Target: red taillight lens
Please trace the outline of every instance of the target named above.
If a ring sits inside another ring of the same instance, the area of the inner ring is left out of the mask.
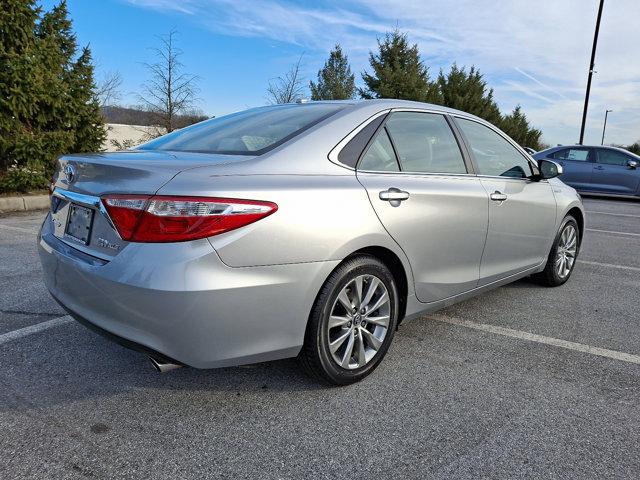
[[[102,200],[119,234],[124,240],[138,242],[175,242],[199,239],[223,233],[252,223],[277,211],[277,205],[271,202],[222,198],[160,196],[124,195],[109,195]]]

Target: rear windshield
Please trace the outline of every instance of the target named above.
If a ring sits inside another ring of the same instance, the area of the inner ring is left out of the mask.
[[[319,122],[345,108],[344,104],[320,103],[316,104],[289,104],[256,108],[205,121],[173,132],[141,145],[138,149],[200,152],[226,154],[260,155],[287,141]]]

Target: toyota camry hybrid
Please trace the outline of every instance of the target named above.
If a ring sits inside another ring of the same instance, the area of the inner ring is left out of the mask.
[[[78,321],[117,341],[148,354],[161,372],[182,365],[208,369],[298,356],[310,373],[333,384],[346,384],[362,379],[376,368],[388,350],[398,324],[531,274],[548,287],[561,285],[570,277],[578,255],[585,221],[579,194],[556,178],[563,170],[551,160],[535,161],[513,141],[489,123],[460,111],[408,101],[375,100],[371,101],[317,102],[260,107],[209,120],[160,137],[129,151],[61,156],[51,187],[51,207],[37,240],[46,284],[53,297]]]

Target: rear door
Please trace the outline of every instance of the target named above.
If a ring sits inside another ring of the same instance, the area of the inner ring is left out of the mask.
[[[359,181],[366,189],[373,207],[385,228],[406,253],[411,265],[418,299],[423,302],[431,302],[455,295],[477,287],[480,263],[487,232],[488,201],[486,192],[477,177],[471,173],[447,118],[440,114],[415,111],[397,111],[390,114],[371,141],[359,161],[357,175]]]
[[[556,151],[550,154],[548,158],[562,165],[563,169],[563,174],[559,177],[563,182],[579,190],[584,190],[588,191],[593,189],[592,181],[593,165],[595,155],[593,149],[586,147],[567,147]]]
[[[636,160],[631,156],[617,150],[605,148],[596,148],[596,162],[593,168],[592,184],[595,190],[600,192],[627,195],[633,195],[637,192],[640,181],[640,170],[637,168],[633,168],[628,165],[629,161]]]
[[[549,181],[533,181],[529,178],[533,175],[532,166],[528,159],[504,136],[496,130],[474,120],[461,118],[456,118],[456,122],[470,148],[481,183],[489,194],[489,228],[480,270],[480,285],[484,285],[540,264],[547,257],[551,240],[555,234],[556,212],[556,201]]]

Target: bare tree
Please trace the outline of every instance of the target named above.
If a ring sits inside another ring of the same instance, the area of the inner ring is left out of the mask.
[[[118,102],[120,100],[121,96],[120,88],[123,81],[120,73],[116,71],[106,72],[96,88],[96,94],[99,101],[100,107],[108,106]]]
[[[270,81],[267,91],[267,98],[270,104],[275,104],[292,103],[302,98],[302,94],[305,82],[303,80],[300,72],[303,53],[295,64],[293,64],[287,73],[283,76],[278,77]]]
[[[183,52],[175,46],[176,42],[177,31],[173,30],[167,34],[159,37],[161,47],[152,49],[157,59],[155,63],[143,63],[150,74],[150,78],[143,86],[143,92],[139,97],[145,108],[157,116],[159,125],[167,134],[177,128],[176,117],[182,113],[193,109],[199,90],[197,86],[198,76],[182,72],[184,66],[180,61]]]

